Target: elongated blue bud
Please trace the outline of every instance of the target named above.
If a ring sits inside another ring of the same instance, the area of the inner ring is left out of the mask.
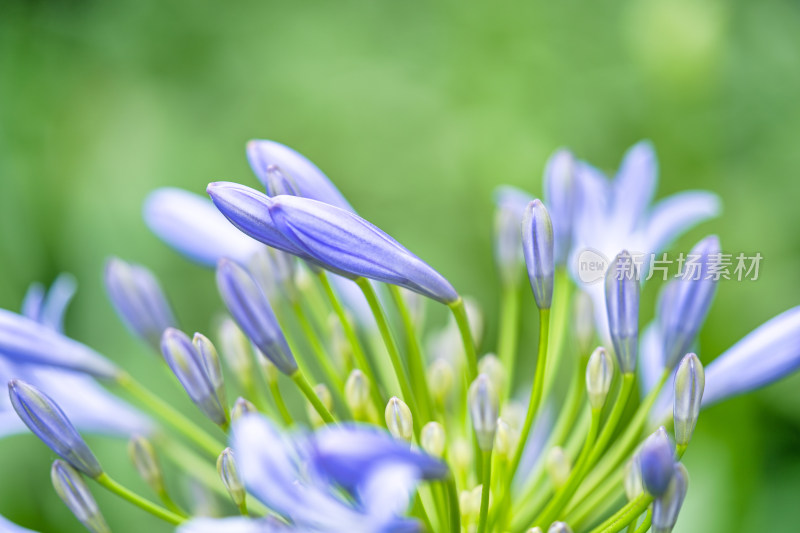
[[[665,429],[661,427],[645,441],[639,453],[639,462],[643,488],[654,497],[659,497],[667,491],[674,472],[675,458],[673,448]]]
[[[689,254],[691,261],[686,264],[680,277],[672,282],[675,286],[670,297],[660,311],[660,318],[664,347],[664,368],[672,369],[690,349],[706,318],[716,290],[718,276],[714,275],[713,269],[718,266],[721,258],[719,239],[715,236],[709,236],[698,243]]]
[[[266,169],[266,179],[264,184],[269,196],[288,195],[297,196],[301,196],[292,179],[288,176],[276,165],[268,165]]]
[[[51,469],[51,480],[57,494],[79,521],[92,533],[110,533],[110,530],[103,517],[95,500],[81,474],[64,461],[55,460]]]
[[[672,479],[666,492],[654,501],[652,515],[652,533],[669,533],[673,530],[688,489],[688,473],[682,464],[676,463]]]
[[[320,169],[304,156],[292,149],[275,141],[265,140],[253,140],[247,143],[247,156],[252,169],[260,181],[269,189],[269,175],[272,167],[278,167],[291,183],[296,191],[295,195],[313,199],[350,211],[354,211],[350,205],[341,193]]]
[[[54,367],[77,372],[83,372],[98,378],[115,379],[120,373],[119,367],[92,349],[57,332],[48,327],[28,318],[0,308],[0,354],[14,363]]]
[[[577,197],[575,182],[576,167],[574,155],[566,149],[560,149],[551,156],[546,165],[544,176],[544,197],[552,219],[555,242],[555,262],[559,265],[566,264],[571,245]]]
[[[128,444],[128,454],[135,468],[140,476],[151,489],[158,494],[162,494],[165,490],[163,473],[156,455],[155,450],[149,440],[140,435],[135,435],[130,440]]]
[[[605,285],[606,303],[610,337],[612,341],[620,368],[623,373],[634,373],[638,352],[638,322],[640,287],[638,271],[629,252],[623,250],[609,266],[606,274]]]
[[[491,451],[493,447],[499,413],[499,399],[489,376],[485,374],[480,374],[470,386],[468,393],[468,406],[479,447],[482,451]]]
[[[598,347],[591,355],[588,362],[586,372],[586,385],[590,404],[593,409],[601,409],[605,403],[611,384],[613,377],[613,363],[603,347]]]
[[[209,372],[209,367],[205,358],[209,354],[201,355],[186,334],[174,328],[169,328],[164,332],[161,343],[162,353],[169,366],[184,388],[191,399],[206,416],[218,425],[225,425],[228,421],[226,408],[218,395],[212,374],[214,371]]]
[[[228,409],[224,379],[220,359],[217,351],[213,343],[206,337],[197,331],[193,337],[192,342],[199,356],[217,398],[225,411]]]
[[[279,325],[274,313],[265,295],[249,274],[241,267],[234,262],[223,259],[218,265],[216,278],[219,291],[229,311],[240,327],[262,353],[266,357],[284,374],[290,375],[297,371],[297,364]]]
[[[554,262],[554,244],[553,229],[549,214],[541,201],[537,199],[528,204],[522,220],[522,239],[523,251],[530,283],[537,306],[541,309],[549,309],[552,301],[555,269]]]
[[[240,508],[245,501],[246,492],[238,472],[233,450],[227,447],[219,456],[216,464],[218,473],[230,496],[234,503]]]
[[[110,258],[106,263],[104,280],[111,303],[122,320],[132,333],[144,340],[157,350],[164,330],[169,327],[175,327],[177,323],[171,308],[159,283],[151,271],[140,265],[129,263],[117,258]]]
[[[674,423],[674,429],[676,444],[684,446],[688,444],[694,431],[701,407],[705,381],[703,366],[695,354],[689,353],[682,359],[675,376],[674,385],[674,403],[673,407]]]
[[[9,394],[12,406],[20,418],[32,432],[57,454],[75,468],[92,478],[96,478],[101,475],[103,471],[98,461],[81,436],[57,404],[36,388],[20,380],[15,379],[8,382]]]

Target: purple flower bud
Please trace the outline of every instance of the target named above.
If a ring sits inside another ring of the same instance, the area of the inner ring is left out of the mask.
[[[665,429],[661,427],[645,441],[639,453],[639,463],[641,471],[642,483],[645,490],[654,497],[659,497],[666,492],[672,479],[675,465],[675,457],[673,449]]]
[[[674,469],[674,473],[672,479],[666,492],[654,501],[652,513],[652,533],[669,533],[673,530],[688,489],[688,474],[683,464],[677,463]]]
[[[566,263],[571,245],[576,198],[575,183],[576,165],[574,156],[567,150],[561,149],[554,153],[548,161],[545,169],[544,180],[544,195],[552,220],[555,243],[555,263],[561,265]]]
[[[673,409],[675,438],[678,445],[687,445],[694,431],[700,411],[705,383],[703,366],[695,354],[691,353],[684,357],[678,367],[674,381],[674,404]]]
[[[529,278],[537,306],[541,309],[549,309],[552,301],[555,268],[554,263],[554,246],[553,227],[547,210],[538,198],[528,204],[522,222],[522,245]]]
[[[341,193],[317,166],[296,151],[282,144],[268,140],[252,140],[247,145],[247,157],[254,172],[260,181],[270,190],[270,172],[274,167],[278,167],[296,191],[295,195],[320,201],[353,212],[353,209]],[[271,191],[270,196],[277,194]]]
[[[109,533],[110,530],[103,517],[95,500],[82,476],[68,464],[60,460],[55,460],[51,469],[51,480],[57,494],[79,521],[92,533]]]
[[[468,406],[479,447],[482,451],[490,451],[493,447],[499,413],[499,399],[490,379],[487,374],[479,374],[470,387],[468,393]]]
[[[63,459],[78,470],[93,478],[100,476],[103,471],[98,461],[81,436],[57,404],[39,390],[19,380],[11,380],[8,384],[11,403],[20,418],[34,434]]]
[[[224,302],[234,319],[242,330],[266,357],[284,374],[290,375],[297,371],[298,367],[273,311],[265,295],[247,271],[232,261],[223,259],[219,263],[216,276],[218,288]]]
[[[631,373],[635,370],[638,351],[638,320],[640,287],[638,271],[629,252],[623,250],[609,266],[606,274],[605,285],[606,305],[610,337],[612,341],[620,368],[623,373]]]
[[[281,195],[285,195],[300,196],[295,184],[289,175],[288,177],[278,166],[272,165],[268,165],[266,169],[266,174],[264,183],[267,193],[271,197]]]
[[[669,292],[664,296],[659,315],[664,343],[664,363],[666,368],[672,369],[690,349],[700,328],[704,322],[712,302],[717,285],[716,276],[710,274],[711,270],[720,260],[720,245],[717,236],[710,236],[697,243],[688,256],[697,259],[686,265],[681,276],[672,282]]]
[[[214,363],[215,349],[213,355],[209,353],[209,347],[202,342],[198,343],[202,348],[202,353],[196,347],[185,333],[173,328],[169,328],[164,332],[161,342],[161,350],[166,361],[192,400],[204,414],[217,424],[224,425],[227,421],[227,411],[222,399],[218,394],[220,387],[217,382],[221,380],[218,357]]]
[[[154,275],[146,267],[126,262],[117,258],[110,258],[106,264],[104,281],[112,304],[119,316],[132,333],[144,340],[157,350],[159,345],[163,331],[169,327],[175,327],[177,323],[171,308],[161,287]]]

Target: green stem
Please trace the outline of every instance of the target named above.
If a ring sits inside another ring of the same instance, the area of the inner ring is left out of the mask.
[[[290,376],[291,378],[314,408],[326,424],[335,424],[336,422],[335,418],[321,401],[304,375],[299,369]]]
[[[174,525],[180,524],[185,520],[182,517],[142,497],[123,486],[112,479],[106,473],[102,473],[95,480],[102,486],[117,495],[155,516]]]
[[[619,531],[634,519],[644,512],[653,500],[651,496],[643,494],[624,506],[616,513],[610,517],[604,522],[592,530],[591,533],[615,533]]]
[[[651,525],[652,521],[652,512],[648,511],[643,521],[635,531],[634,533],[644,533],[648,531]]]
[[[631,372],[622,374],[622,384],[611,412],[608,417],[601,434],[589,457],[587,467],[591,468],[602,455],[605,450],[607,445],[614,435],[618,425],[632,392],[635,379],[635,375]]]
[[[450,519],[450,533],[461,533],[461,515],[458,491],[456,487],[455,479],[451,473],[444,482],[445,483],[448,497],[448,508]]]
[[[537,360],[531,395],[525,420],[508,473],[508,483],[511,484],[518,468],[533,422],[541,403],[548,346],[550,309],[539,309],[539,339]]]
[[[409,378],[403,365],[397,345],[392,335],[386,314],[370,281],[365,278],[359,278],[355,281],[361,289],[365,296],[376,321],[388,353],[393,369],[398,381],[403,399],[408,405],[415,419],[414,426],[416,435],[418,432],[419,425],[416,420],[420,414]]]
[[[503,394],[503,400],[511,396],[513,389],[513,377],[515,373],[518,338],[519,327],[520,295],[519,287],[515,284],[503,287],[501,299],[499,340],[498,341],[498,356],[509,376],[508,384]]]
[[[471,330],[463,299],[459,297],[455,302],[448,304],[455,319],[460,333],[465,351],[467,366],[466,364],[467,373],[466,373],[468,384],[471,384],[476,378],[478,373],[476,347],[473,339]]]
[[[268,386],[280,416],[286,426],[294,426],[294,421],[286,406],[281,394],[277,380],[268,381]]]
[[[482,452],[482,462],[483,466],[481,500],[480,506],[479,523],[477,533],[485,533],[486,529],[489,505],[489,498],[491,487],[491,463],[492,449]]]
[[[167,491],[163,486],[158,492],[158,495],[165,507],[177,515],[185,519],[189,517],[184,510],[174,501]]]
[[[420,416],[423,422],[432,421],[432,400],[425,372],[426,367],[415,329],[414,322],[401,292],[397,286],[390,285],[389,290],[398,309],[405,329],[409,354],[408,358],[410,375],[413,382],[421,411]]]
[[[215,458],[225,446],[207,433],[201,428],[149,390],[127,373],[123,373],[116,378],[116,383],[140,401],[157,416],[188,438]]]
[[[343,382],[339,373],[333,364],[329,355],[321,343],[315,330],[311,324],[301,304],[297,301],[292,303],[292,307],[301,328],[315,355],[320,366],[336,392],[343,391]]]

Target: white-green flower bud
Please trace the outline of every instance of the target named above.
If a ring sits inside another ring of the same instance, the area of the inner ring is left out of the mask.
[[[601,409],[605,403],[611,384],[613,377],[613,362],[603,347],[597,347],[588,360],[586,372],[586,385],[590,404],[593,409]]]
[[[508,458],[515,450],[518,437],[515,430],[502,418],[498,418],[497,423],[497,429],[495,437],[494,450],[494,454],[502,458]]]
[[[501,411],[501,417],[516,433],[518,435],[523,425],[526,414],[526,406],[519,401],[511,400],[503,404]]]
[[[542,529],[540,527],[536,526],[537,527],[529,528],[527,531],[526,529],[526,533],[543,533]]]
[[[445,449],[446,441],[445,431],[442,425],[436,421],[432,421],[423,426],[420,436],[420,440],[421,446],[425,452],[435,457],[442,457]]]
[[[78,471],[62,460],[55,460],[51,469],[51,479],[56,492],[69,509],[84,526],[92,533],[109,533],[110,531],[87,485]]]
[[[253,382],[253,355],[250,342],[235,322],[231,318],[227,317],[220,323],[218,335],[222,356],[233,374],[240,387],[246,390],[251,390]]]
[[[440,405],[444,405],[448,396],[452,390],[454,382],[454,371],[450,362],[443,358],[437,358],[429,367],[427,373],[427,379],[429,384],[429,388],[434,400]]]
[[[595,336],[595,325],[594,309],[591,297],[585,291],[578,291],[575,296],[574,301],[574,331],[579,355],[585,358],[592,348]]]
[[[162,470],[158,461],[154,448],[148,439],[140,435],[135,435],[130,440],[128,444],[128,452],[132,462],[140,476],[151,489],[158,494],[164,493],[164,483]]]
[[[257,351],[258,355],[257,360],[260,369],[264,378],[268,384],[273,385],[277,383],[278,377],[280,372],[276,365],[274,364],[265,356],[259,351]]]
[[[554,487],[559,488],[567,481],[571,471],[571,464],[562,447],[556,446],[550,449],[546,457],[546,469],[553,483]]]
[[[367,416],[368,411],[370,404],[370,381],[360,369],[354,369],[350,374],[345,385],[345,399],[348,406],[356,420],[364,420]]]
[[[468,472],[472,466],[473,458],[473,448],[470,442],[462,438],[457,438],[451,443],[449,454],[448,456],[454,468],[461,472]]]
[[[333,410],[333,399],[330,391],[324,383],[319,383],[312,388],[320,401],[329,412]],[[325,422],[311,403],[307,401],[306,406],[307,414],[313,427],[320,427],[326,424]]]
[[[636,455],[626,463],[624,471],[624,490],[629,501],[632,501],[642,494],[644,490],[641,477],[641,472],[638,455]]]
[[[221,479],[236,506],[241,508],[245,501],[246,492],[238,472],[234,454],[231,448],[226,448],[219,456],[217,460],[217,471]]]
[[[476,521],[479,514],[479,501],[477,506],[475,505],[473,496],[472,495],[472,491],[468,490],[462,490],[459,495],[459,506],[462,517],[462,521],[465,525]]]
[[[245,399],[239,396],[235,402],[233,407],[231,410],[231,420],[235,422],[245,415],[250,414],[257,413],[257,409],[252,403]]]
[[[387,427],[391,434],[396,438],[402,439],[410,442],[413,436],[413,419],[411,411],[405,402],[396,397],[392,397],[387,404],[385,411],[385,419]]]
[[[691,438],[695,428],[700,411],[705,382],[703,366],[695,354],[689,353],[680,361],[674,380],[674,404],[673,408],[674,420],[674,429],[676,444],[680,446],[686,446]]]
[[[491,451],[493,447],[499,412],[499,401],[497,393],[494,389],[491,380],[487,374],[480,374],[469,387],[468,400],[468,406],[479,447],[482,451]]]
[[[558,521],[553,523],[552,523],[548,530],[548,533],[573,533],[571,528],[564,522]]]
[[[490,353],[485,355],[480,359],[478,367],[479,373],[487,374],[491,380],[497,395],[502,396],[508,380],[506,371],[501,361],[495,354]]]

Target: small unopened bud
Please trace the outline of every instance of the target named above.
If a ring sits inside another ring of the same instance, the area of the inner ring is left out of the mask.
[[[675,461],[674,452],[665,429],[661,427],[645,441],[639,453],[639,461],[643,487],[651,496],[658,497],[666,492],[675,470]]]
[[[333,399],[330,391],[324,383],[319,383],[314,386],[314,391],[318,398],[328,411],[332,411],[333,407]],[[311,403],[307,401],[306,406],[307,414],[313,427],[320,427],[326,424],[325,422]]]
[[[504,404],[501,410],[501,416],[517,434],[521,431],[526,414],[526,406],[518,401],[511,400]]]
[[[495,260],[503,286],[508,287],[517,285],[521,271],[522,259],[521,255],[520,206],[526,199],[499,192],[494,221],[494,252]]]
[[[164,493],[164,483],[163,474],[154,449],[150,441],[146,438],[139,435],[134,435],[130,440],[128,444],[128,452],[133,464],[140,476],[151,489],[158,494]]]
[[[609,331],[620,369],[624,373],[634,373],[638,351],[638,331],[640,284],[638,271],[631,255],[628,251],[622,251],[610,264],[606,273],[605,284],[606,303]]]
[[[641,473],[638,454],[626,463],[624,471],[624,487],[626,496],[630,502],[635,499],[643,493],[643,489]]]
[[[467,524],[476,521],[479,513],[479,501],[477,508],[474,504],[474,499],[472,496],[472,491],[468,490],[462,490],[459,495],[459,506],[461,513],[463,522]]]
[[[385,419],[389,432],[396,438],[402,439],[410,442],[413,436],[413,419],[411,411],[405,402],[396,397],[392,397],[387,404],[385,411]]]
[[[246,336],[231,318],[225,318],[220,324],[218,332],[221,353],[228,367],[233,373],[236,380],[243,389],[250,390],[253,382],[253,357],[250,343]]]
[[[57,404],[43,393],[34,387],[20,380],[15,379],[8,382],[9,394],[12,406],[20,418],[33,433],[58,455],[76,469],[92,478],[96,478],[101,475],[103,471],[97,459],[81,436]]]
[[[473,449],[471,443],[462,438],[456,438],[452,443],[448,456],[454,468],[462,472],[468,472],[471,466],[473,459]]]
[[[515,430],[502,418],[498,418],[497,423],[497,429],[495,437],[494,450],[494,454],[501,458],[508,458],[515,450],[518,437]]]
[[[57,459],[53,464],[51,470],[51,480],[57,494],[79,521],[92,533],[106,533],[111,532],[100,512],[99,508],[89,489],[81,475],[67,463]]]
[[[218,399],[224,410],[227,411],[227,401],[223,374],[219,356],[217,351],[214,345],[207,337],[197,331],[194,335],[192,342],[200,357]]]
[[[161,345],[162,353],[170,368],[181,384],[188,395],[198,408],[210,419],[218,425],[223,425],[227,423],[227,411],[218,395],[217,378],[213,376],[215,363],[209,363],[206,358],[213,359],[213,355],[207,352],[202,355],[186,334],[174,328],[169,328],[163,333]],[[218,359],[216,364],[218,368]]]
[[[420,439],[421,447],[429,454],[435,457],[441,457],[444,452],[446,441],[445,431],[442,425],[437,422],[433,421],[426,424],[422,429]]]
[[[553,229],[549,214],[543,203],[537,199],[528,204],[523,217],[522,226],[522,239],[523,251],[529,279],[537,306],[541,309],[550,309],[553,293],[555,267],[554,262],[554,240]]]
[[[553,523],[552,523],[548,530],[548,533],[573,533],[571,528],[564,522],[558,521]]]
[[[536,526],[537,527],[529,528],[527,531],[526,529],[526,533],[543,533],[542,529],[540,527]]]
[[[468,396],[468,405],[479,448],[483,451],[491,451],[493,447],[499,411],[499,399],[488,375],[480,374],[470,386]]]
[[[478,369],[480,373],[488,375],[496,392],[500,396],[502,396],[506,386],[507,380],[507,373],[500,359],[494,354],[489,353],[480,359]]]
[[[671,532],[675,525],[688,489],[688,474],[683,464],[677,463],[675,469],[672,479],[666,492],[654,501],[653,505],[652,524],[652,529],[653,533],[667,533]]]
[[[360,369],[354,369],[350,374],[345,385],[345,400],[355,419],[360,420],[364,420],[367,416],[370,404],[370,381]]]
[[[602,408],[605,403],[611,384],[613,377],[613,363],[603,347],[597,347],[588,360],[586,372],[586,385],[590,404],[593,409],[598,410]]]
[[[567,480],[571,471],[571,464],[562,447],[555,446],[551,448],[546,457],[546,469],[555,487],[559,489]]]
[[[577,291],[574,300],[574,330],[580,356],[585,357],[591,350],[594,342],[595,334],[595,326],[594,307],[591,297],[585,291]]]
[[[241,508],[244,505],[246,492],[239,475],[233,452],[231,448],[226,448],[219,456],[217,460],[217,471],[231,498],[236,506]]]
[[[235,422],[243,416],[250,414],[257,413],[256,407],[249,401],[241,397],[239,397],[234,403],[233,407],[231,410],[231,420]]]
[[[288,174],[284,173],[280,167],[273,164],[266,166],[265,181],[265,188],[269,196],[287,195],[296,196],[301,196],[297,190],[296,185]]]
[[[479,515],[480,511],[482,493],[483,485],[479,484],[473,488],[470,492],[470,508],[473,513],[475,518],[477,519]]]
[[[428,367],[427,377],[430,391],[434,399],[439,405],[443,405],[446,401],[448,396],[452,390],[454,381],[454,371],[450,362],[442,358],[438,358]]]
[[[674,421],[674,429],[676,444],[680,446],[686,446],[692,437],[699,415],[705,382],[703,366],[695,354],[689,353],[681,360],[674,379],[674,403],[673,407]]]

